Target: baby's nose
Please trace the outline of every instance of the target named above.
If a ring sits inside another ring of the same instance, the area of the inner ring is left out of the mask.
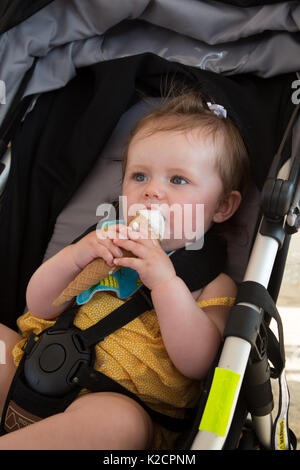
[[[154,183],[151,183],[145,188],[144,195],[146,198],[150,198],[161,199],[163,196],[164,198],[164,193],[163,188],[162,188],[158,185]]]

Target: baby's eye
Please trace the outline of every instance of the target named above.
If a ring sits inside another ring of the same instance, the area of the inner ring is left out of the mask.
[[[133,178],[136,181],[141,182],[145,181],[146,177],[143,173],[134,173]]]
[[[172,177],[171,180],[172,183],[178,185],[182,184],[186,184],[188,183],[186,179],[183,177],[176,175]]]

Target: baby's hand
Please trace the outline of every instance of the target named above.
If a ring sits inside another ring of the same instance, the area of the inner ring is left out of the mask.
[[[127,257],[117,258],[114,259],[114,264],[120,266],[125,266],[133,269],[137,271],[143,284],[151,290],[156,286],[161,283],[171,280],[177,276],[173,265],[167,254],[162,249],[158,241],[150,237],[149,234],[142,230],[138,232],[123,226],[122,231],[123,238],[117,238],[113,240],[113,244],[125,250],[132,252],[135,257],[131,258]],[[125,230],[127,235],[125,240]]]
[[[114,258],[118,258],[122,257],[122,251],[112,242],[117,236],[121,236],[119,225],[111,225],[105,230],[97,230],[90,233],[84,237],[74,245],[71,245],[73,258],[75,265],[82,270],[92,261],[97,258],[102,258],[110,266],[114,266]]]

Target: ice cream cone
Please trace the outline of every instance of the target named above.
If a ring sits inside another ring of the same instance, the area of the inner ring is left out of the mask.
[[[113,267],[109,266],[102,258],[97,258],[87,265],[77,276],[64,290],[56,300],[54,301],[53,306],[59,306],[75,297],[81,292],[96,284],[109,275],[121,268],[117,266]],[[134,230],[145,229],[151,232],[151,237],[161,240],[163,236],[164,226],[164,220],[161,214],[157,211],[151,211],[143,210],[137,212],[136,216],[132,218],[128,225],[130,227]],[[130,252],[122,250],[124,257],[133,257],[134,255]]]

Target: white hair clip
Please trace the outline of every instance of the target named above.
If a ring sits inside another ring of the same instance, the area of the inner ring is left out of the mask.
[[[218,116],[225,118],[227,117],[227,111],[222,105],[216,104],[212,104],[211,102],[207,102],[207,105],[212,112]]]

